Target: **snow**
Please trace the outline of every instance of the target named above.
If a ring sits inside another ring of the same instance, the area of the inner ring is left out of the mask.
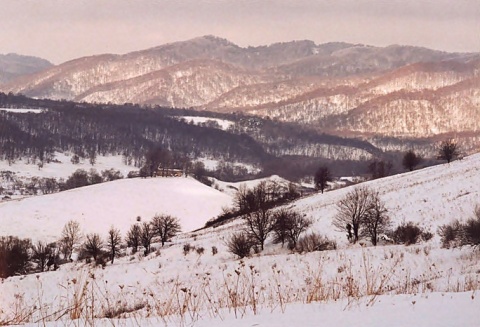
[[[373,327],[388,326],[478,326],[480,275],[480,252],[468,247],[456,249],[441,249],[437,235],[432,241],[410,246],[396,245],[369,247],[348,244],[343,232],[336,231],[331,223],[336,211],[336,203],[355,186],[302,198],[288,205],[313,220],[312,230],[336,240],[340,244],[337,250],[297,254],[268,241],[264,252],[238,261],[227,249],[226,242],[230,235],[241,228],[242,221],[237,220],[226,225],[179,235],[170,243],[145,257],[140,253],[125,256],[102,268],[79,262],[62,265],[58,271],[9,278],[0,283],[0,320],[11,315],[19,304],[29,308],[43,304],[44,311],[36,311],[31,320],[47,326],[81,325],[158,326],[347,326],[364,325]],[[160,210],[178,216],[185,225],[203,222],[230,203],[233,193],[221,193],[186,177],[122,180],[47,196],[42,196],[0,204],[2,234],[5,230],[20,236],[57,238],[65,221],[78,218],[83,228],[103,233],[113,223],[124,232],[139,214],[144,220]],[[441,224],[470,217],[480,198],[480,153],[454,162],[361,184],[379,192],[395,224],[411,220],[434,233]],[[85,290],[85,304],[82,320],[72,321],[63,312],[73,304],[81,290]],[[106,307],[125,308],[140,303],[139,309],[116,320],[103,319]],[[214,182],[218,187],[232,190],[243,183]],[[56,322],[43,321],[43,317],[58,311],[62,313]],[[197,249],[204,248],[203,254],[194,250],[184,253],[186,243]],[[257,185],[261,180],[245,182],[248,188]],[[90,311],[93,306],[97,317],[92,321]],[[242,304],[232,308],[232,297]],[[288,182],[274,175],[273,180],[283,183]],[[219,252],[214,256],[211,250],[214,245]]]
[[[138,216],[144,221],[148,221],[156,214],[168,214],[179,218],[184,231],[189,231],[202,227],[207,220],[218,215],[223,207],[231,205],[231,197],[204,185],[193,179],[180,177],[171,178],[129,179],[119,180],[66,191],[54,194],[33,197],[0,203],[0,223],[2,227],[0,235],[13,235],[51,242],[57,240],[65,223],[71,220],[77,220],[86,233],[95,232],[105,235],[112,224],[124,234],[135,223]]]
[[[113,168],[119,171],[126,177],[128,173],[133,170],[138,170],[138,168],[124,164],[121,156],[97,156],[95,165],[92,166],[87,160],[82,160],[77,164],[71,164],[71,155],[63,153],[57,152],[55,154],[55,159],[59,162],[54,162],[44,163],[43,167],[41,168],[34,164],[26,162],[23,160],[16,161],[10,165],[5,161],[0,161],[0,171],[12,171],[19,177],[29,178],[34,177],[57,178],[67,178],[78,169],[83,169],[87,171],[93,168],[99,172]]]
[[[27,109],[9,108],[0,108],[0,111],[2,111],[16,113],[40,113],[46,110],[44,109]]]
[[[198,125],[211,121],[217,122],[221,129],[226,130],[235,124],[234,123],[234,122],[229,120],[213,118],[208,117],[188,116],[179,116],[180,119],[184,119],[188,122],[194,122],[192,123]]]

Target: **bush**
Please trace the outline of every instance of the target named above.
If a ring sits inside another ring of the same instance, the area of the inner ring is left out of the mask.
[[[480,246],[480,206],[476,206],[478,207],[475,210],[475,216],[467,221],[464,228],[465,238],[465,243],[470,245],[479,246]]]
[[[456,247],[465,245],[480,246],[480,207],[476,207],[474,217],[467,220],[466,223],[462,223],[457,220],[449,224],[439,227],[438,234],[441,236],[442,246],[447,248],[452,247]]]
[[[186,256],[190,251],[191,250],[193,249],[191,245],[188,243],[184,245],[183,248],[183,254]]]
[[[212,246],[211,250],[212,252],[212,254],[213,256],[217,254],[218,252],[218,250],[216,246]]]
[[[463,227],[461,223],[457,220],[449,224],[443,225],[439,227],[438,232],[440,236],[442,244],[442,247],[447,248],[460,246],[463,242],[462,239]]]
[[[227,243],[228,251],[236,255],[240,258],[243,258],[249,256],[254,243],[252,241],[249,237],[245,232],[239,232],[241,233],[234,234]]]
[[[0,278],[5,278],[16,275],[25,274],[29,271],[30,265],[30,249],[32,245],[30,239],[20,239],[17,237],[9,236],[7,237],[0,237]]]
[[[412,222],[407,222],[409,223],[404,223],[396,228],[393,232],[392,237],[397,244],[402,244],[409,245],[417,243],[420,237],[424,232],[421,228]]]
[[[316,233],[311,233],[299,239],[297,243],[296,250],[298,253],[306,252],[323,251],[336,249],[337,246],[336,243],[321,235]]]

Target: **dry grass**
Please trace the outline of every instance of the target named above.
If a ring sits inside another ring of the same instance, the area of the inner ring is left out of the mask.
[[[347,298],[349,305],[366,298],[366,305],[374,305],[379,295],[387,294],[413,294],[433,292],[450,292],[477,291],[480,287],[480,277],[473,266],[479,260],[476,254],[462,254],[457,256],[458,263],[462,263],[462,274],[437,268],[430,248],[414,247],[408,249],[391,247],[382,254],[376,249],[356,249],[356,255],[347,250],[318,252],[305,255],[294,254],[284,257],[282,263],[272,263],[269,269],[260,270],[256,265],[260,263],[259,257],[222,265],[215,271],[205,268],[204,272],[187,277],[183,275],[171,280],[157,280],[145,288],[140,287],[132,289],[119,284],[119,289],[113,288],[104,280],[95,276],[95,269],[81,273],[64,285],[59,285],[63,291],[60,300],[54,304],[44,296],[42,281],[38,277],[37,298],[33,307],[22,295],[16,296],[8,311],[0,311],[0,325],[32,322],[41,325],[49,321],[61,321],[71,325],[74,321],[81,321],[83,326],[93,326],[97,318],[132,318],[140,323],[141,319],[154,317],[162,322],[180,326],[193,325],[197,321],[206,317],[223,319],[229,313],[238,318],[266,311],[286,311],[290,303],[304,303],[334,301]],[[412,262],[431,267],[428,271],[419,271],[412,268]]]

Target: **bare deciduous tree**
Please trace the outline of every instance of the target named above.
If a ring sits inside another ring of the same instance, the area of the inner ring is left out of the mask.
[[[109,257],[112,264],[113,264],[115,257],[118,256],[119,250],[120,252],[121,238],[120,231],[112,226],[111,227],[108,232],[107,241],[107,248],[109,253]]]
[[[143,222],[141,226],[141,230],[140,239],[142,244],[144,248],[144,254],[146,255],[150,252],[152,240],[155,235],[150,223],[146,222]]]
[[[81,242],[82,238],[82,234],[80,228],[80,224],[74,220],[69,220],[62,230],[61,242],[63,250],[64,258],[66,259],[71,257],[73,250],[75,245]]]
[[[288,241],[290,249],[294,249],[296,245],[301,234],[311,225],[311,221],[302,216],[298,212],[286,209],[278,210],[274,215],[274,222],[273,231],[275,235],[274,242],[277,243],[282,243],[282,247],[286,241]]]
[[[319,167],[315,174],[314,179],[315,187],[316,189],[321,191],[322,195],[328,185],[329,184],[327,183],[332,181],[332,177],[329,169],[325,166],[320,166],[322,167]]]
[[[459,150],[458,145],[453,139],[449,139],[444,141],[440,144],[439,151],[438,159],[442,160],[446,160],[448,164],[449,163],[459,155]]]
[[[378,192],[371,192],[369,199],[369,209],[363,219],[361,223],[361,236],[369,237],[373,245],[376,246],[378,241],[379,234],[385,233],[389,230],[390,226],[390,219],[387,213],[387,210],[384,203],[380,198]]]
[[[404,168],[410,170],[408,171],[413,171],[418,164],[422,161],[421,157],[416,154],[413,150],[410,150],[406,152],[403,158],[402,164]]]
[[[102,253],[103,242],[99,234],[97,233],[91,233],[86,236],[86,239],[83,245],[83,250],[95,260],[97,260],[98,256]]]
[[[37,242],[37,243],[32,246],[32,260],[36,263],[38,268],[41,272],[45,271],[46,266],[47,268],[47,263],[49,259],[52,254],[52,248],[48,246],[47,245],[47,244],[40,241]]]
[[[155,235],[159,237],[163,247],[165,243],[175,236],[181,231],[181,227],[178,218],[168,215],[156,215],[152,220],[152,228]]]
[[[354,243],[358,242],[360,228],[362,221],[369,215],[371,208],[372,193],[368,187],[356,187],[343,198],[340,201],[337,205],[337,213],[333,220],[333,225],[340,231],[347,231],[347,236],[350,241]]]
[[[132,252],[135,253],[138,251],[138,247],[140,246],[141,242],[141,227],[137,224],[133,224],[127,233],[126,238],[127,246],[132,248]]]

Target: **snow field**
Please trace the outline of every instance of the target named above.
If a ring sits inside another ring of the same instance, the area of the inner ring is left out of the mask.
[[[407,247],[397,245],[364,248],[347,244],[344,233],[334,230],[331,223],[335,214],[335,203],[353,188],[346,188],[304,198],[288,205],[315,221],[311,229],[339,242],[339,250],[294,255],[269,241],[263,253],[239,261],[226,250],[226,240],[241,227],[241,220],[220,227],[182,234],[162,249],[156,244],[156,251],[144,257],[141,254],[127,255],[102,269],[80,262],[64,265],[58,271],[6,279],[0,284],[0,321],[56,325],[181,326],[182,325],[208,326],[240,326],[256,324],[260,326],[318,326],[319,322],[326,325],[351,326],[352,324],[364,323],[369,326],[478,326],[478,290],[480,289],[480,252],[468,247],[460,249],[440,249],[438,236],[426,243]],[[437,166],[362,184],[380,192],[396,226],[404,221],[413,221],[435,234],[438,226],[458,218],[466,220],[479,202],[480,154],[446,165]],[[168,203],[178,199],[173,209],[178,213],[188,206],[192,194],[205,195],[206,190],[191,179],[171,179],[173,184],[163,184],[162,187],[151,193],[154,184],[171,183],[169,179],[134,180],[128,185],[128,196],[139,193],[139,198],[148,197],[149,200],[134,210],[156,203],[162,194]],[[61,201],[85,208],[94,200],[82,202],[82,192],[93,194],[100,200],[111,197],[119,200],[116,205],[122,206],[126,199],[121,197],[120,187],[126,180],[70,191],[80,193],[71,198],[57,198],[48,205],[59,206]],[[114,218],[120,221],[110,210],[97,215],[106,221],[99,224],[98,219],[89,221],[98,230],[109,227]],[[189,206],[194,208],[194,212],[185,213],[185,221],[197,215],[201,203],[206,201],[201,196]],[[231,196],[216,192],[212,200],[216,203],[222,194],[231,201]],[[188,194],[173,193],[177,188],[187,188]],[[16,222],[1,223],[12,231]],[[184,245],[188,244],[194,249],[185,254]],[[0,206],[2,217],[10,206]],[[21,320],[18,311],[25,312],[25,319]],[[212,246],[218,249],[218,254],[212,255]],[[105,320],[105,317],[123,318],[119,320]],[[45,196],[24,200],[49,199]]]

